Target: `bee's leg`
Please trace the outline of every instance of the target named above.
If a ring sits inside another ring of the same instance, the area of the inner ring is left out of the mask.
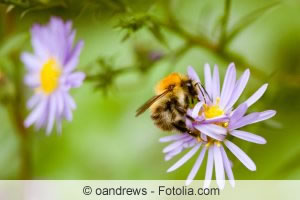
[[[175,106],[175,109],[181,114],[185,116],[192,121],[194,121],[194,119],[189,115],[187,113],[186,109],[181,106],[177,105],[179,106]]]
[[[191,135],[192,136],[196,137],[199,136],[195,133],[194,133],[187,128],[184,121],[183,120],[179,120],[177,121],[172,123],[172,126],[176,129],[182,133],[186,133],[185,132]]]

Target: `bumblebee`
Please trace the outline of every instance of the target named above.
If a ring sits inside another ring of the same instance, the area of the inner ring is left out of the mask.
[[[185,121],[187,117],[187,110],[190,104],[194,104],[197,99],[198,93],[200,88],[199,86],[200,84],[190,79],[187,75],[183,75],[178,73],[171,73],[171,74],[162,79],[155,87],[155,91],[156,95],[151,98],[136,111],[136,116],[138,116],[150,108],[151,112],[151,117],[154,122],[156,126],[165,131],[170,131],[174,130],[178,131],[182,133],[186,132],[192,135],[197,137],[197,134],[189,130],[186,126]]]

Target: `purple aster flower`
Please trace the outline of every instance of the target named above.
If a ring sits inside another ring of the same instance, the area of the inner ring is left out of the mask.
[[[214,67],[213,76],[211,73],[210,67],[207,63],[204,68],[205,80],[205,88],[200,87],[199,97],[199,101],[193,108],[188,110],[187,113],[192,119],[186,118],[186,124],[189,129],[198,134],[198,136],[194,137],[186,133],[165,137],[160,139],[161,142],[173,142],[162,151],[165,153],[165,160],[169,160],[183,151],[188,148],[192,149],[171,167],[168,172],[174,171],[180,167],[199,151],[198,157],[187,179],[187,184],[190,184],[195,177],[207,152],[207,162],[204,187],[208,187],[212,178],[213,168],[215,169],[217,183],[220,188],[224,188],[226,175],[233,188],[235,184],[232,169],[232,163],[229,159],[223,145],[240,160],[249,170],[256,171],[256,166],[252,160],[236,145],[227,139],[229,135],[251,142],[259,144],[265,144],[266,140],[262,137],[245,131],[238,130],[244,126],[265,120],[272,117],[277,113],[273,110],[269,110],[261,112],[256,112],[245,115],[247,109],[259,99],[263,95],[267,87],[266,83],[260,88],[249,98],[235,109],[232,108],[241,95],[248,81],[251,72],[247,69],[237,81],[236,78],[236,70],[234,64],[230,64],[227,70],[223,84],[222,91],[220,91],[220,79],[217,65]],[[201,83],[198,76],[192,67],[188,67],[188,76],[195,81]]]
[[[45,127],[48,134],[52,131],[55,121],[58,132],[61,132],[61,124],[63,117],[69,121],[72,121],[72,112],[76,107],[75,100],[69,95],[69,89],[80,87],[86,75],[82,72],[74,72],[75,68],[78,64],[78,60],[83,43],[83,41],[79,41],[74,47],[73,44],[75,32],[72,28],[72,22],[68,20],[65,24],[62,19],[56,17],[52,17],[47,25],[43,26],[38,24],[33,25],[31,30],[32,38],[33,53],[28,53],[26,52],[21,55],[21,59],[27,68],[27,73],[24,80],[26,85],[27,85],[34,90],[34,95],[27,101],[27,107],[32,110],[32,111],[25,121],[25,126],[28,127],[35,123],[36,130]]]

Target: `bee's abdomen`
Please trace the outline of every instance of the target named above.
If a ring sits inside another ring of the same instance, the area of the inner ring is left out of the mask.
[[[173,122],[177,120],[182,117],[172,108],[173,106],[174,105],[167,103],[164,104],[159,106],[154,109],[152,113],[151,117],[155,124],[157,126],[163,130],[166,131],[170,131],[174,129]]]

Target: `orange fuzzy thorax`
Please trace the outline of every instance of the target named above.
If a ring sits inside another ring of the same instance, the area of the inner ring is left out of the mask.
[[[184,76],[178,73],[172,73],[166,77],[159,82],[156,86],[155,88],[155,92],[157,95],[162,93],[171,85],[175,85],[175,89],[178,86],[180,86],[181,82],[184,77]]]

